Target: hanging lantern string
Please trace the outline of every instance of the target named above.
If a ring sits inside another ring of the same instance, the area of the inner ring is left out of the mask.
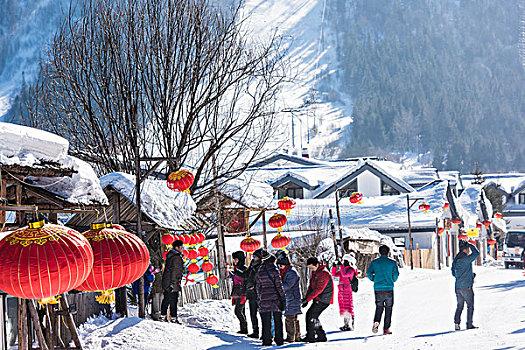
[[[108,221],[106,212],[106,208],[104,207],[103,206],[103,211],[105,219],[105,223],[109,222]]]

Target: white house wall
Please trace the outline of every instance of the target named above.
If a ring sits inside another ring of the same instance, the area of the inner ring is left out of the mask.
[[[375,175],[368,171],[364,171],[364,172],[357,176],[357,185],[358,191],[362,193],[364,197],[381,196],[381,179]]]

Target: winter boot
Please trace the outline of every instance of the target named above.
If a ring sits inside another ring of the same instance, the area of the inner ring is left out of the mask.
[[[251,338],[258,339],[259,337],[259,331],[258,329],[254,329],[252,333],[247,336]]]
[[[467,329],[478,329],[479,327],[472,325],[467,325]]]
[[[455,324],[455,331],[459,331],[461,328],[460,329],[460,324]]]
[[[241,334],[246,334],[247,336],[248,332],[248,328],[247,323],[241,323],[240,327],[240,331],[236,333]]]
[[[374,322],[373,326],[372,331],[374,334],[377,333],[378,333],[378,329],[379,329],[380,322]]]
[[[345,325],[339,328],[341,331],[349,331],[351,330],[350,326],[349,326],[345,324]]]
[[[173,323],[181,325],[182,323],[177,319],[179,318],[173,317],[175,318],[171,318],[170,322]]]
[[[166,315],[160,315],[158,319],[158,321],[163,322],[168,322],[167,317]]]
[[[386,335],[390,335],[393,333],[388,329],[384,329],[384,330],[383,334]]]

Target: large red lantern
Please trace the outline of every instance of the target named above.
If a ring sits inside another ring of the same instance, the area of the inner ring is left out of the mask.
[[[425,203],[423,203],[419,205],[419,209],[425,212],[426,214],[430,208],[430,205]]]
[[[252,253],[256,250],[261,246],[261,242],[249,236],[241,241],[240,246],[241,249],[246,252],[251,253]]]
[[[487,227],[491,225],[491,221],[489,220],[484,220],[483,222],[482,220],[482,225],[483,225]]]
[[[218,278],[214,275],[209,275],[211,276],[207,277],[206,282],[210,285],[215,288],[218,288],[217,282],[218,284]]]
[[[295,200],[292,199],[288,197],[284,197],[278,201],[278,205],[280,209],[285,211],[286,212],[286,216],[289,216],[290,214],[290,210],[294,208],[296,204]]]
[[[282,249],[286,247],[290,242],[291,241],[290,237],[284,235],[278,234],[272,239],[271,243],[272,247],[276,248],[277,249]]]
[[[104,224],[93,224],[92,229],[84,233],[84,237],[90,242],[94,255],[94,262],[92,271],[84,282],[75,289],[86,291],[101,291],[102,295],[96,298],[101,303],[110,303],[114,301],[112,290],[133,282],[142,276],[148,267],[150,262],[150,257],[147,247],[141,239],[127,231],[105,228]]]
[[[166,233],[168,234],[164,234],[161,238],[161,242],[166,245],[170,245],[174,242],[175,238],[172,234]]]
[[[188,271],[192,274],[196,274],[198,271],[199,273],[200,267],[195,263],[193,263],[188,266]]]
[[[494,218],[499,219],[501,219],[503,216],[501,213],[497,212],[494,214]]]
[[[363,197],[362,193],[358,192],[353,192],[350,196],[350,198],[349,199],[352,204],[360,204]]]
[[[189,244],[192,245],[194,245],[198,243],[199,241],[199,237],[197,235],[193,234],[191,235],[190,236],[190,240]]]
[[[176,191],[184,191],[189,193],[189,189],[194,181],[194,176],[189,170],[185,169],[181,169],[174,172],[169,175],[167,181],[167,185],[169,189]]]
[[[208,255],[209,253],[209,249],[205,247],[201,247],[198,249],[199,255],[200,257],[204,257]]]
[[[274,214],[269,220],[269,225],[274,228],[278,228],[276,229],[280,232],[282,232],[282,226],[284,226],[286,224],[287,220],[286,216],[282,214]]]
[[[13,296],[26,299],[44,299],[53,297],[75,288],[87,278],[93,266],[93,252],[89,243],[80,233],[67,227],[51,224],[46,224],[42,221],[29,223],[29,227],[24,227],[13,232],[0,241],[0,289]],[[47,303],[51,300],[43,300]]]
[[[202,270],[205,272],[210,272],[213,268],[213,264],[208,261],[204,262],[201,266]]]
[[[198,258],[199,254],[196,249],[192,249],[188,251],[188,258],[191,260],[196,260]]]

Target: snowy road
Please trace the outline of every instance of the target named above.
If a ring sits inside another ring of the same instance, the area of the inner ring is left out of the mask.
[[[453,279],[448,269],[443,271],[401,269],[401,274],[396,286],[392,326],[393,336],[372,335],[371,330],[374,307],[371,282],[362,279],[360,289],[355,297],[356,315],[356,330],[352,332],[341,332],[337,329],[343,324],[338,314],[337,304],[332,305],[321,317],[330,342],[314,344],[286,344],[279,348],[290,349],[302,348],[307,349],[319,348],[342,349],[354,348],[367,349],[498,349],[502,350],[525,349],[525,278],[520,270],[491,267],[476,268],[474,324],[481,328],[474,330],[453,332],[453,315],[455,308],[455,295],[453,289]],[[237,325],[228,301],[207,301],[182,310],[181,317],[194,326],[181,326],[131,318],[110,321],[98,319],[85,326],[82,332],[86,349],[149,349],[153,350],[168,349],[249,349],[260,348],[260,342],[236,335]],[[301,326],[304,331],[304,316],[301,316]],[[466,309],[461,323],[464,329]]]

